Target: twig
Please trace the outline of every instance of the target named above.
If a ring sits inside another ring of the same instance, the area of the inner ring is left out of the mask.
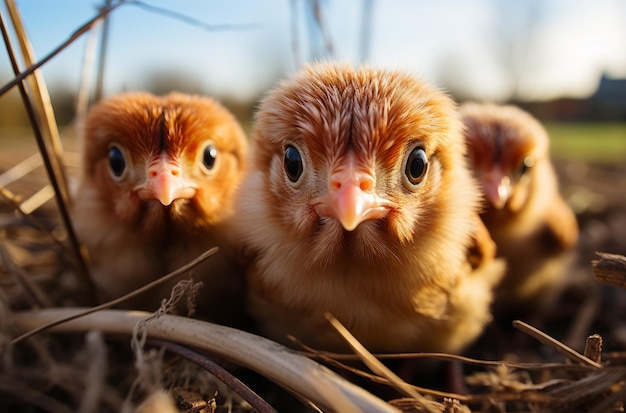
[[[374,0],[364,0],[362,3],[361,26],[360,43],[359,52],[360,56],[359,57],[361,62],[364,62],[368,60],[370,56],[371,40],[372,30],[373,10],[373,6]]]
[[[513,321],[513,326],[543,343],[551,347],[564,355],[574,361],[601,369],[602,365],[588,358],[537,329],[519,320]]]
[[[65,205],[70,205],[70,200],[67,179],[62,163],[62,155],[63,151],[60,139],[59,132],[53,108],[50,101],[50,96],[44,79],[40,70],[36,70],[27,79],[38,116],[40,126],[44,140],[46,149],[51,149],[50,159],[56,177],[58,181],[58,186]],[[35,61],[34,52],[31,43],[28,38],[21,16],[14,0],[5,0],[6,5],[18,40],[24,63],[28,66],[32,65]]]
[[[206,357],[183,346],[170,342],[162,340],[149,340],[148,342],[153,345],[162,347],[191,361],[197,365],[207,370],[218,379],[225,384],[240,396],[256,410],[261,413],[275,412],[275,409],[251,389],[230,373],[216,363]]]
[[[24,211],[20,205],[20,198],[12,192],[0,185],[0,197],[6,202],[13,208],[13,212],[16,212],[25,219],[31,222],[34,227],[38,229],[47,233],[54,240],[61,245],[59,241],[54,237],[52,235],[49,228],[44,225],[42,221],[33,216],[28,214]]]
[[[607,393],[613,391],[614,386],[624,380],[626,374],[626,370],[619,368],[606,368],[608,369],[599,370],[577,380],[574,380],[564,385],[555,387],[547,393],[562,399],[564,404],[573,405],[590,402],[589,401],[595,399],[599,396],[606,397]]]
[[[146,324],[148,337],[165,340],[200,349],[255,371],[285,388],[295,392],[312,401],[326,411],[352,412],[356,411],[379,412],[398,412],[393,407],[359,387],[351,383],[315,362],[275,342],[235,329],[185,317],[164,314]],[[58,332],[81,332],[97,329],[105,333],[130,335],[138,322],[152,314],[138,311],[104,310],[79,318],[75,318],[85,312],[81,309],[64,308],[38,311],[12,313],[11,319],[13,328],[19,332],[34,329],[60,319],[72,318],[72,321],[55,326],[51,331]],[[342,410],[338,405],[342,407],[346,405],[353,406],[352,410]]]
[[[29,198],[22,202],[20,206],[22,210],[25,214],[31,214],[55,196],[53,188],[49,185],[46,185],[38,191]]]
[[[103,97],[104,81],[104,77],[108,44],[110,20],[110,15],[106,15],[103,19],[101,30],[100,45],[96,83],[95,100],[98,101]],[[112,0],[105,0],[106,5],[103,10],[110,8],[112,4]]]
[[[95,51],[96,51],[98,31],[100,21],[99,20],[90,32],[86,40],[83,59],[81,67],[81,73],[79,86],[75,102],[75,110],[77,122],[75,126],[77,133],[76,135],[79,136],[81,124],[88,110],[90,98],[89,86],[93,70]]]
[[[20,179],[42,165],[41,156],[37,153],[33,153],[32,155],[0,174],[0,187],[6,186]]]
[[[0,96],[19,84],[28,76],[41,67],[78,39],[103,17],[107,15],[114,10],[126,2],[119,2],[107,9],[103,10],[93,18],[73,32],[68,39],[55,49],[38,62],[30,66],[19,74],[17,74],[15,78],[0,88]]]
[[[29,299],[32,305],[40,308],[43,307],[49,307],[52,305],[50,301],[37,284],[32,282],[24,270],[14,262],[12,258],[4,244],[0,244],[0,258],[4,263],[5,267],[11,274],[16,283],[19,285]]]
[[[23,83],[20,81],[17,85],[23,101],[24,106],[28,115],[45,167],[49,180],[55,192],[57,204],[61,218],[67,232],[71,248],[78,262],[78,273],[87,289],[90,296],[95,297],[95,290],[85,261],[69,215],[60,182],[56,177],[60,176],[56,170],[54,161],[48,154],[40,123],[30,98]],[[5,44],[12,66],[13,71],[18,78],[19,69],[16,58],[7,29],[4,18],[0,12],[0,27]]]
[[[368,379],[374,383],[383,384],[388,386],[392,386],[392,383],[387,378],[374,374],[369,373],[338,361],[341,358],[334,358],[330,355],[351,356],[349,360],[360,360],[359,356],[324,352],[318,351],[302,343],[291,335],[289,338],[306,350],[305,354],[309,357],[319,359],[330,365],[352,373],[358,376]],[[463,395],[437,391],[423,388],[413,385],[409,385],[418,392],[443,398],[446,397],[453,397],[465,401],[466,397]]]
[[[603,343],[602,337],[598,334],[594,334],[586,338],[586,340],[584,352],[584,356],[598,363],[602,362],[601,361],[602,351],[602,341]]]
[[[626,257],[622,255],[605,253],[601,252],[595,252],[601,259],[592,261],[593,274],[595,279],[599,281],[623,288],[626,288]]]
[[[49,324],[43,325],[12,340],[12,344],[14,345],[40,332],[75,319],[106,309],[113,307],[129,299],[140,295],[153,288],[177,277],[196,266],[209,257],[216,253],[219,248],[213,247],[190,262],[182,266],[176,270],[119,298],[107,302],[97,306],[73,315],[67,318],[56,320]]]
[[[375,373],[380,375],[388,379],[391,385],[402,393],[412,398],[421,403],[426,410],[432,413],[436,411],[431,407],[431,403],[427,400],[413,388],[409,384],[404,381],[372,355],[335,317],[326,312],[325,316],[332,326],[337,330],[363,362],[363,363]]]
[[[500,392],[496,393],[474,394],[461,394],[442,391],[414,385],[410,385],[413,389],[421,394],[439,398],[445,400],[446,398],[458,400],[462,402],[472,404],[493,402],[494,399],[500,401],[518,401],[547,404],[555,401],[555,397],[531,390]],[[359,376],[367,379],[375,383],[391,386],[390,381],[383,377],[369,373],[354,367],[347,365],[335,360],[322,358],[326,363]]]
[[[300,48],[299,36],[298,25],[298,0],[290,0],[289,4],[290,6],[290,19],[291,41],[291,45],[295,66],[297,68],[301,67],[302,62],[302,58]]]
[[[310,3],[312,10],[313,17],[318,27],[323,39],[326,58],[332,58],[334,54],[334,47],[331,35],[323,15],[322,11],[322,7],[319,0],[310,0]]]
[[[481,360],[455,354],[441,353],[432,353],[426,352],[424,353],[374,353],[373,355],[379,359],[404,359],[425,358],[448,361],[456,361],[467,364],[496,367],[502,365],[516,369],[521,369],[533,371],[557,370],[566,370],[580,372],[588,372],[595,369],[590,366],[574,364],[552,363],[542,362],[538,363],[499,361]],[[309,357],[315,358],[341,360],[359,360],[358,355],[339,353],[335,353],[315,350],[303,344],[293,337],[289,338],[306,350],[305,354]]]
[[[111,7],[102,9],[97,15],[74,31],[67,40],[39,61],[26,69],[6,84],[0,90],[0,96],[4,94],[12,88],[21,83],[24,79],[49,61],[70,45],[88,31],[101,19],[122,5],[132,4],[157,13],[168,15],[175,18],[200,27],[210,31],[215,30],[235,30],[248,29],[256,26],[252,24],[232,25],[210,25],[189,17],[171,11],[146,4],[139,1],[123,1],[123,0],[111,5]]]
[[[239,30],[249,30],[257,27],[257,25],[252,23],[236,24],[213,24],[215,25],[208,24],[202,21],[186,15],[168,9],[155,6],[149,4],[138,0],[128,0],[127,4],[136,6],[153,13],[158,14],[178,20],[187,24],[195,26],[207,31]]]
[[[64,248],[64,244],[55,237],[50,229],[37,217],[26,213],[22,208],[18,200],[17,196],[7,189],[1,186],[0,187],[0,197],[10,204],[14,211],[16,212],[31,224],[35,228],[47,234],[53,242],[55,242],[59,247]]]

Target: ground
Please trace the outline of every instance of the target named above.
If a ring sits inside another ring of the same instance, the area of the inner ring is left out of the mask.
[[[597,259],[596,251],[620,254],[626,254],[626,162],[618,163],[588,162],[569,159],[560,159],[555,162],[561,182],[561,189],[567,201],[575,210],[580,225],[580,240],[577,250],[576,264],[568,275],[568,283],[554,308],[540,320],[535,320],[542,330],[552,337],[579,352],[583,351],[586,337],[597,332],[604,340],[603,353],[604,359],[621,360],[626,352],[626,290],[597,282],[593,279],[591,261]],[[43,236],[26,221],[13,212],[13,208],[8,201],[0,204],[0,233],[7,246],[2,248],[0,296],[4,313],[28,307],[29,300],[21,287],[14,284],[11,274],[21,268],[43,287],[48,300],[54,305],[72,304],[73,300],[62,293],[73,289],[69,264],[73,261],[69,251]],[[44,383],[48,386],[44,393],[72,407],[78,397],[65,387],[51,384],[51,377],[35,377],[37,371],[44,374],[38,363],[45,363],[47,357],[54,356],[53,364],[79,370],[86,365],[84,359],[76,360],[81,353],[65,354],[63,346],[81,346],[82,338],[61,338],[51,335],[34,345],[15,348],[12,354],[7,353],[5,346],[4,362],[0,366],[0,393],[11,393],[11,388],[3,384],[10,375],[8,365],[18,369],[16,376],[22,385],[36,387]],[[508,348],[501,348],[497,351],[472,354],[486,359],[490,355],[523,362],[563,362],[564,357],[552,348],[529,337],[525,337]],[[502,383],[502,378],[496,380],[497,384],[489,384],[499,373],[509,378],[514,377],[499,369],[469,368],[464,371],[470,381],[469,392],[489,392]],[[19,179],[14,184],[2,184],[14,194],[28,198],[47,181],[40,167],[33,173]],[[30,145],[26,150],[20,141],[7,140],[5,148],[0,154],[0,172],[37,150]],[[131,380],[127,377],[121,380],[119,376],[133,371],[132,356],[129,352],[125,357],[109,359],[111,375],[127,390]],[[59,223],[54,202],[48,202],[43,209],[44,226],[53,227]],[[7,397],[4,407],[11,406],[20,411],[28,411],[28,401]],[[112,354],[127,346],[128,340],[114,341],[107,343]],[[273,402],[281,396],[263,385],[261,396]],[[104,406],[118,406],[123,398],[122,394],[112,395]],[[192,368],[195,388],[205,384],[202,374]],[[0,331],[6,341],[5,320],[0,320]],[[249,373],[240,373],[254,382],[259,379]],[[500,411],[504,412],[513,405],[500,403]],[[522,411],[531,404],[523,403],[514,407]],[[122,369],[118,364],[122,359],[128,369]],[[481,406],[473,405],[474,411],[481,411]],[[50,407],[49,411],[64,411]],[[517,385],[523,381],[516,376]],[[487,411],[495,411],[493,405]]]

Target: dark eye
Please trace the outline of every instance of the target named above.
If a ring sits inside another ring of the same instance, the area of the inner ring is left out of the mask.
[[[296,148],[290,145],[286,147],[284,157],[284,167],[289,180],[296,183],[302,174],[303,170],[302,158],[300,154]]]
[[[420,183],[424,177],[426,173],[428,165],[428,161],[424,149],[417,147],[412,150],[407,159],[405,169],[405,174],[408,180],[412,185],[416,185]]]
[[[533,166],[534,166],[535,162],[534,158],[531,156],[526,156],[520,165],[519,170],[519,175],[522,176],[527,173],[529,169]]]
[[[217,149],[212,145],[210,144],[205,147],[203,155],[203,163],[205,167],[209,170],[211,170],[214,166],[216,161],[217,153]]]
[[[112,173],[116,178],[121,178],[126,168],[126,162],[123,154],[121,150],[117,147],[114,146],[109,149],[108,156],[109,166]]]

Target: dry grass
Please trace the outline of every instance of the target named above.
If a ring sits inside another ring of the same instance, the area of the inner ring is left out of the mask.
[[[622,412],[626,395],[626,344],[625,293],[619,286],[599,286],[591,278],[590,254],[595,250],[626,251],[626,199],[615,188],[617,179],[623,179],[625,169],[588,166],[583,176],[574,162],[559,168],[578,211],[582,236],[579,263],[561,298],[540,323],[560,340],[520,322],[518,340],[509,340],[510,348],[478,349],[480,359],[444,354],[370,355],[334,320],[337,329],[350,341],[365,364],[350,356],[320,352],[295,342],[298,353],[249,333],[171,314],[178,301],[194,297],[197,286],[189,282],[178,283],[168,301],[154,314],[110,310],[116,302],[95,307],[88,275],[67,211],[68,199],[64,172],[68,157],[63,153],[51,110],[45,106],[47,92],[35,70],[124,2],[119,2],[77,30],[58,50],[36,63],[22,55],[27,68],[19,68],[16,53],[9,47],[6,22],[2,21],[5,42],[15,63],[15,77],[0,93],[18,87],[31,120],[46,174],[41,174],[36,157],[0,176],[0,323],[0,411],[88,412],[93,411],[182,411],[193,412],[271,410],[334,411],[497,412]],[[463,366],[467,394],[443,392],[438,380],[423,372],[420,385],[405,382],[378,361],[394,358],[452,363]],[[28,40],[19,25],[18,9],[8,1],[21,50],[28,50]],[[168,277],[176,277],[210,254],[209,252]],[[578,352],[585,337],[599,330],[603,335],[590,337],[583,353]],[[608,340],[611,351],[602,351],[602,337]],[[56,207],[44,201],[54,195]],[[604,185],[607,176],[613,176],[612,185]],[[10,165],[0,164],[0,170],[9,169]],[[486,361],[495,352],[497,359]]]

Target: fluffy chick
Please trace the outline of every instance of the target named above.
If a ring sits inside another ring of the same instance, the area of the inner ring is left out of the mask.
[[[455,105],[446,95],[403,73],[319,62],[274,88],[263,100],[256,116],[251,167],[237,198],[237,232],[251,260],[248,272],[251,315],[258,320],[264,333],[283,342],[288,333],[317,348],[342,349],[346,346],[324,317],[326,311],[336,316],[367,348],[377,351],[458,351],[479,334],[490,317],[491,288],[501,275],[503,266],[488,255],[493,245],[481,246],[476,243],[493,241],[476,236],[482,225],[478,215],[480,191],[466,166],[463,136]]]
[[[463,104],[460,109],[466,129],[469,157],[476,175],[482,185],[486,207],[481,216],[497,246],[498,255],[506,258],[508,265],[507,273],[496,293],[496,309],[505,313],[531,305],[545,305],[558,289],[578,238],[578,227],[575,215],[559,194],[558,181],[549,156],[549,137],[542,125],[532,116],[518,107],[475,103]]]
[[[244,133],[233,115],[216,101],[209,98],[173,93],[163,97],[139,92],[118,95],[102,100],[91,109],[85,120],[82,139],[81,173],[73,201],[72,217],[77,234],[88,250],[92,273],[101,301],[116,298],[178,268],[213,246],[221,248],[218,253],[193,270],[196,277],[205,283],[199,306],[209,317],[219,319],[228,313],[226,306],[242,293],[243,283],[241,274],[237,274],[237,263],[230,228],[233,211],[233,197],[244,172],[247,143]],[[169,296],[171,284],[128,305],[133,307],[152,310],[156,309],[161,298]]]

